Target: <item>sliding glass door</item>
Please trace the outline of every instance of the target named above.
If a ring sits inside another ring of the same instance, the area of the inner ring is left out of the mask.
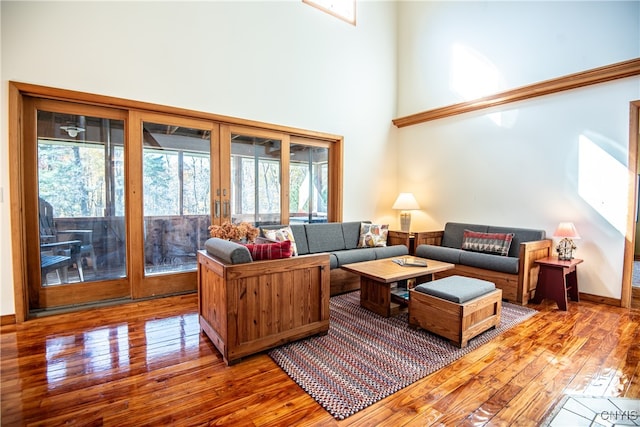
[[[331,195],[331,182],[336,180],[338,171],[332,171],[332,156],[337,157],[334,143],[318,139],[303,137],[251,128],[222,126],[221,133],[222,149],[225,150],[225,142],[229,144],[229,171],[223,171],[221,220],[236,223],[246,221],[258,226],[263,225],[297,223],[327,222],[331,216],[335,218],[332,207],[337,193]],[[229,187],[228,202],[225,198]]]
[[[230,207],[224,201],[223,208],[223,217],[227,218],[227,211],[230,211],[230,219],[232,223],[247,222],[257,225],[281,224],[281,156],[284,138],[280,135],[266,136],[257,136],[249,134],[233,134],[231,136],[230,179],[231,177]]]
[[[196,291],[197,252],[203,249],[212,224],[247,222],[257,225],[341,220],[341,177],[342,139],[336,136],[161,106],[156,107],[138,102],[10,82],[9,149],[11,157],[12,240],[17,320],[21,321],[39,311]]]
[[[329,181],[329,144],[325,142],[303,138],[296,138],[292,137],[290,145],[289,178],[289,219],[291,223],[306,223],[327,222],[328,216]]]
[[[120,111],[90,107],[81,107],[66,103],[50,101],[29,101],[26,106],[31,113],[28,117],[36,122],[27,127],[25,150],[26,157],[32,160],[26,164],[33,172],[34,184],[24,190],[31,207],[27,214],[28,222],[39,227],[28,227],[27,263],[31,274],[29,298],[34,309],[120,298],[129,294],[125,281],[127,276],[127,235],[124,217],[125,207],[125,174],[124,159],[126,114]]]
[[[134,297],[150,296],[195,290],[197,262],[197,251],[202,249],[209,236],[208,228],[212,223],[212,185],[216,187],[219,180],[219,170],[212,162],[212,150],[218,156],[218,125],[211,122],[194,120],[154,114],[141,113],[133,116],[136,128],[131,138],[142,141],[141,156],[135,155],[131,158],[132,166],[139,164],[141,173],[132,179],[133,189],[140,185],[141,195],[135,203],[142,215],[132,226],[137,230],[133,233],[142,240],[132,247],[144,262],[135,274],[140,279],[134,281]]]

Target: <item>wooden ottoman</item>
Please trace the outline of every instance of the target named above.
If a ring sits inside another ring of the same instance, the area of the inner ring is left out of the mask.
[[[502,302],[502,291],[495,288],[494,283],[478,279],[455,275],[421,284],[410,290],[409,307],[409,326],[418,327],[448,339],[460,347],[466,347],[470,339],[489,329],[498,325],[500,321]]]

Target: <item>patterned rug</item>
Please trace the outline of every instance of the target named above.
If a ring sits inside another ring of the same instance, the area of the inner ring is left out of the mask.
[[[460,349],[442,338],[422,330],[414,330],[408,326],[406,312],[395,317],[384,318],[360,307],[358,291],[330,298],[330,327],[327,335],[313,337],[279,347],[269,352],[270,356],[287,374],[336,419],[343,419],[357,412],[447,365],[484,344],[501,333],[535,314],[535,310],[503,302],[501,322],[497,328],[488,331],[469,341],[468,347]]]

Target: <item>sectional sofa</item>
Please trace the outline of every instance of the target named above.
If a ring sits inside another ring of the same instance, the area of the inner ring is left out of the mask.
[[[297,224],[289,225],[294,237],[298,255],[329,253],[330,269],[330,292],[332,296],[338,294],[358,289],[360,285],[360,276],[342,269],[341,266],[346,264],[407,255],[409,251],[405,245],[394,245],[379,247],[358,248],[361,226],[363,222],[371,225],[371,221],[352,221],[348,222]],[[276,230],[287,225],[271,225],[260,228],[263,230]]]
[[[416,256],[455,264],[455,268],[436,274],[435,279],[455,275],[478,278],[492,282],[503,291],[503,299],[525,306],[535,291],[539,269],[534,260],[549,256],[552,241],[546,238],[544,230],[490,225],[450,222],[445,225],[444,230],[429,232],[421,232],[419,238],[422,244],[418,245],[415,252]],[[490,239],[492,234],[496,241]],[[501,239],[510,244],[502,243]]]
[[[361,222],[301,224],[287,226],[271,226],[268,230],[276,231],[286,227],[293,235],[298,256],[290,257],[277,249],[256,252],[256,246],[277,246],[281,243],[286,243],[284,251],[290,250],[290,240],[276,244],[247,246],[218,238],[207,239],[205,249],[198,252],[198,306],[200,329],[208,336],[227,364],[232,364],[250,355],[293,341],[313,335],[327,333],[329,326],[329,296],[333,294],[360,288],[359,276],[342,270],[340,266],[350,263],[405,255],[409,252],[405,245],[358,248]],[[253,260],[256,253],[267,258],[282,255],[286,258]]]

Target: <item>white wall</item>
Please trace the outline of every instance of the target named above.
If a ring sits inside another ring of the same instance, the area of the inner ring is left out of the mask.
[[[440,229],[447,221],[454,221],[543,228],[550,237],[560,221],[573,220],[582,238],[578,243],[577,257],[586,260],[578,269],[580,292],[620,299],[628,186],[626,172],[628,149],[629,101],[640,100],[640,79],[636,77],[537,98],[505,106],[399,129],[399,182],[406,191],[413,191],[423,209],[413,215],[412,230]],[[399,7],[399,117],[467,100],[464,82],[472,81],[471,89],[477,89],[495,78],[495,85],[487,89],[489,94],[617,62],[640,57],[640,2],[608,2],[400,2]],[[503,120],[497,124],[491,117]]]
[[[0,186],[5,198],[0,204],[0,315],[15,313],[9,237],[9,214],[7,82],[11,80],[155,103],[344,135],[344,220],[375,219],[380,207],[392,205],[396,185],[395,130],[391,124],[395,111],[396,89],[396,6],[390,2],[358,2],[356,28],[296,0],[274,2],[0,2],[2,47],[1,63],[2,103],[0,153]]]

